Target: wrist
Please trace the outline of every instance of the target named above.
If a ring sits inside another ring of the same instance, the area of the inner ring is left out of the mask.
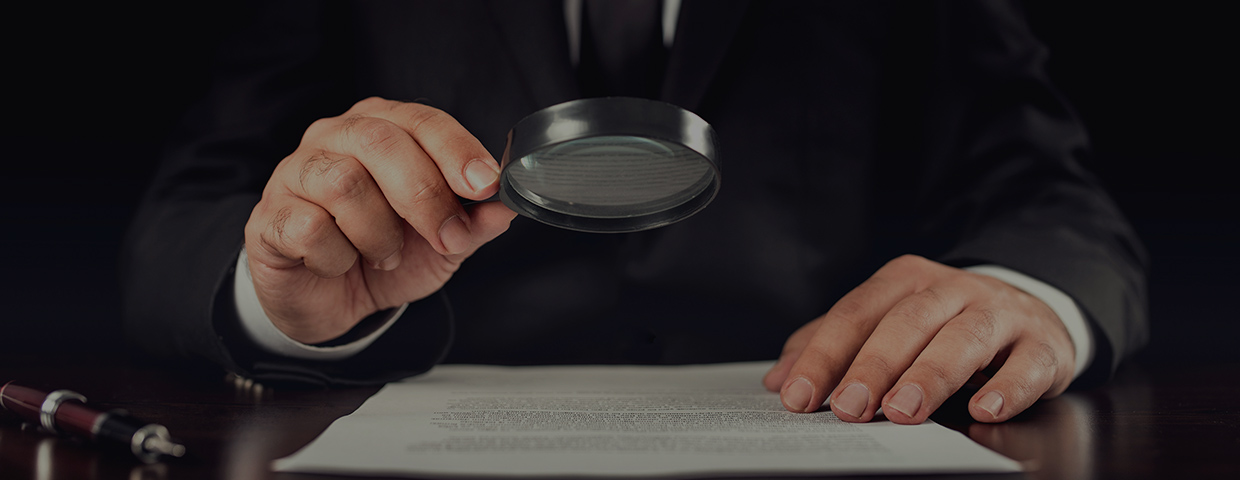
[[[343,334],[325,342],[311,344],[298,341],[277,327],[260,302],[250,273],[246,251],[243,247],[238,258],[233,285],[235,305],[242,329],[253,342],[269,352],[289,357],[316,360],[339,360],[351,357],[365,349],[394,324],[407,308],[408,303],[392,309],[382,310],[367,317]]]

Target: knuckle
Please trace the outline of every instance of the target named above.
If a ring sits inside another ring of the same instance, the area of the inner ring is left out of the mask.
[[[810,344],[801,354],[793,368],[794,372],[799,373],[808,373],[815,376],[821,372],[832,370],[844,364],[834,355],[822,347]]]
[[[872,284],[881,284],[887,287],[905,285],[912,276],[908,264],[910,255],[903,255],[887,262],[874,273],[866,282]]]
[[[304,132],[301,140],[303,144],[306,143],[312,139],[320,137],[326,132],[330,130],[337,120],[334,118],[321,118],[311,123]]]
[[[857,357],[853,364],[881,378],[890,378],[894,379],[900,373],[890,361],[886,357],[879,355],[864,353]]]
[[[292,215],[292,208],[285,206],[277,211],[271,218],[268,223],[269,230],[274,234],[277,239],[283,240],[287,238],[286,233],[286,228]]]
[[[864,303],[850,296],[846,296],[842,298],[832,307],[831,312],[835,317],[846,320],[859,318],[863,316],[866,309]]]
[[[281,243],[291,247],[298,252],[303,253],[322,244],[334,227],[334,218],[322,211],[307,212],[294,216],[291,208],[284,208],[279,212],[272,222],[272,230]]]
[[[350,162],[336,161],[319,174],[323,177],[325,191],[323,192],[325,201],[332,203],[341,203],[353,201],[366,195],[369,191],[370,175],[366,169],[356,162]]]
[[[1041,342],[1030,351],[1029,366],[1031,370],[1021,374],[1006,376],[1007,389],[1017,398],[1034,399],[1049,395],[1053,395],[1066,387],[1066,382],[1059,378],[1057,370],[1062,364],[1058,359],[1053,347],[1049,343]]]
[[[916,301],[904,301],[897,304],[888,314],[889,318],[898,321],[903,326],[912,329],[912,333],[920,335],[924,337],[935,334],[938,330],[938,325],[935,321],[935,310],[924,302]]]
[[[343,127],[345,132],[349,134],[357,145],[367,154],[382,156],[386,156],[399,148],[406,136],[405,132],[390,122],[380,119],[358,115],[353,115],[345,119]]]
[[[1058,356],[1054,348],[1048,342],[1041,342],[1034,349],[1032,353],[1034,363],[1046,371],[1053,372],[1058,368],[1059,364]]]
[[[902,271],[913,270],[918,270],[924,267],[929,261],[925,258],[921,256],[913,254],[904,254],[891,260],[884,265],[884,270],[888,267],[894,270]]]
[[[253,235],[257,240],[259,246],[274,254],[279,254],[286,251],[291,245],[286,234],[288,222],[292,216],[292,207],[284,206],[268,217],[265,223],[253,221],[247,224],[247,236]]]
[[[964,282],[965,288],[973,290],[980,290],[994,292],[1004,291],[1011,286],[1002,280],[990,276],[972,272],[965,272],[968,274],[957,277],[959,281]]]
[[[450,120],[452,117],[445,112],[436,108],[427,106],[424,106],[413,110],[409,118],[410,132],[416,137],[421,137],[425,129],[443,120]]]
[[[946,384],[951,383],[952,379],[956,377],[956,372],[948,365],[936,359],[921,359],[917,364],[918,369],[931,379],[941,384]]]
[[[376,109],[385,107],[387,104],[392,103],[392,101],[376,96],[370,96],[359,101],[354,104],[350,111],[372,111]]]
[[[442,182],[431,180],[423,180],[414,184],[411,189],[412,195],[410,196],[409,205],[412,211],[417,212],[435,211],[437,205],[451,194],[445,190]],[[417,220],[417,218],[407,218],[411,223]]]
[[[959,322],[953,322],[953,326],[972,344],[979,346],[989,345],[992,343],[998,328],[998,319],[997,315],[993,310],[987,309],[980,309],[975,311],[966,320]]]
[[[938,288],[931,286],[923,289],[919,292],[919,295],[924,302],[929,305],[940,305],[945,303],[945,298]]]
[[[441,154],[436,156],[436,160],[441,161],[447,160],[449,161],[456,160],[464,163],[473,158],[488,156],[490,155],[484,151],[477,148],[477,141],[469,132],[458,133],[446,135],[442,137],[443,141],[441,148],[436,152],[452,152],[446,157]]]
[[[866,313],[867,309],[865,304],[857,299],[846,296],[847,297],[841,299],[831,308],[830,313],[834,318],[834,322],[850,331],[857,331],[868,330],[866,318]]]
[[[1017,375],[1009,380],[1009,387],[1011,392],[1015,398],[1022,398],[1026,399],[1037,398],[1041,396],[1038,380],[1040,376]]]
[[[874,276],[888,278],[898,284],[911,285],[915,291],[920,291],[944,276],[943,265],[918,255],[910,254],[905,254],[887,262]]]
[[[339,159],[331,159],[324,150],[319,150],[318,152],[310,156],[302,163],[298,173],[298,180],[303,190],[308,190],[307,180],[313,175],[321,176],[331,169]]]

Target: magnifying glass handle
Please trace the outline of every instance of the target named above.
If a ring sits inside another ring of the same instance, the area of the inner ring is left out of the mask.
[[[497,193],[485,199],[481,200],[473,200],[458,196],[457,197],[462,206],[470,206],[476,204],[494,202],[501,201],[500,196],[498,192]]]

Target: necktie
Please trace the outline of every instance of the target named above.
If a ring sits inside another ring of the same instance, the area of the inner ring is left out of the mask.
[[[662,43],[662,0],[584,0],[581,52],[579,75],[585,96],[628,96],[658,98],[668,53]]]

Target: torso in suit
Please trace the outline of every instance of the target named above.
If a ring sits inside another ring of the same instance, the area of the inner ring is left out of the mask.
[[[185,122],[132,229],[126,252],[127,330],[131,338],[156,354],[204,359],[257,378],[346,383],[379,381],[423,371],[436,362],[535,363],[682,363],[774,358],[793,329],[821,314],[883,261],[899,253],[917,253],[956,266],[987,263],[1013,268],[1072,295],[1094,328],[1099,352],[1088,375],[1099,379],[1146,339],[1142,248],[1109,199],[1076,161],[1088,146],[1083,130],[1046,80],[1044,49],[1032,36],[1015,6],[998,2],[889,3],[872,2],[684,1],[659,99],[695,111],[714,126],[722,140],[723,181],[719,195],[707,209],[682,223],[646,232],[616,235],[574,233],[518,218],[507,232],[467,261],[440,294],[416,303],[378,342],[349,360],[327,363],[276,358],[257,349],[238,330],[226,287],[242,241],[242,228],[275,164],[296,147],[299,134],[315,119],[339,114],[367,95],[425,103],[451,114],[499,158],[507,129],[534,110],[581,96],[569,56],[561,0],[514,2],[480,1],[295,4],[256,12],[254,25],[224,47],[213,92]]]

